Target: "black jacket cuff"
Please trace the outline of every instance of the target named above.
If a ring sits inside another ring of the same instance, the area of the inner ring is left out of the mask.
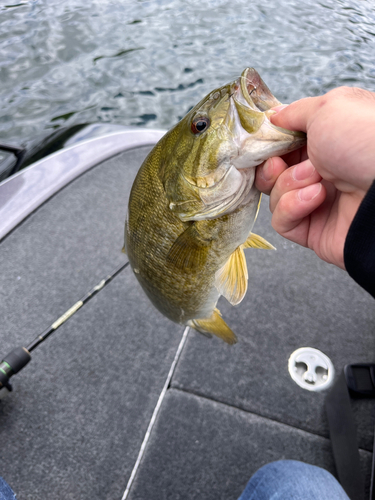
[[[354,218],[347,235],[344,248],[344,261],[346,269],[350,276],[363,288],[375,298],[375,180],[362,202]]]

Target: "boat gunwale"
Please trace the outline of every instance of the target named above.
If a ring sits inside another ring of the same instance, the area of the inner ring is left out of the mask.
[[[134,128],[121,131],[112,132],[99,137],[90,138],[53,153],[29,166],[0,183],[0,242],[35,210],[65,186],[91,168],[108,159],[123,152],[140,147],[154,144],[165,134],[166,130]]]

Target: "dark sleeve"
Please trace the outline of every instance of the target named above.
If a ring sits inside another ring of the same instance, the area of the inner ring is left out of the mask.
[[[344,262],[348,273],[357,283],[375,298],[375,180],[362,202],[354,218],[347,235],[344,248]]]

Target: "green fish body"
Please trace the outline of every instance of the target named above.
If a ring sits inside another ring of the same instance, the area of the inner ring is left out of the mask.
[[[210,93],[158,142],[142,164],[132,187],[125,227],[125,249],[136,277],[151,301],[163,314],[176,323],[191,326],[206,335],[215,334],[231,345],[236,342],[236,336],[225,323],[216,307],[218,299],[222,294],[234,305],[240,303],[246,293],[248,276],[244,248],[274,248],[268,242],[251,232],[259,209],[260,194],[254,185],[255,167],[271,156],[277,156],[301,147],[305,142],[305,135],[273,126],[269,119],[272,107],[280,105],[254,69],[248,67],[237,80]]]

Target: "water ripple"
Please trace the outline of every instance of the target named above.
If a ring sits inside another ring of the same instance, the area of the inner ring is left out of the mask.
[[[6,5],[0,6],[0,68],[2,113],[0,119],[0,140],[18,144],[57,127],[92,121],[105,121],[127,125],[169,128],[193,105],[209,91],[239,75],[245,66],[250,65],[258,69],[269,86],[281,101],[288,102],[302,97],[320,94],[340,85],[357,85],[375,91],[375,67],[373,57],[375,50],[375,6],[369,2],[357,2],[353,0],[321,0],[316,3],[305,0],[208,0],[157,0],[153,1],[107,0],[68,0],[64,2],[57,0],[8,0]]]

